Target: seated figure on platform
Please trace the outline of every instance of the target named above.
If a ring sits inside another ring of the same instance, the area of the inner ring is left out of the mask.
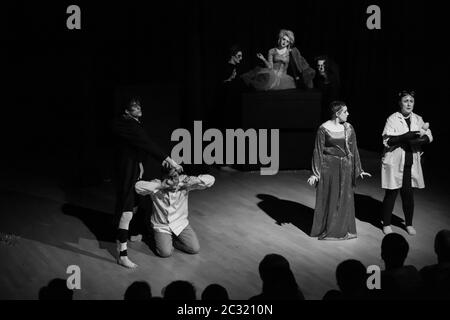
[[[326,121],[328,106],[332,101],[336,101],[340,99],[340,81],[339,68],[337,64],[330,58],[326,55],[321,55],[315,58],[315,63],[316,75],[314,79],[314,87],[320,90],[322,94],[322,103],[321,108],[322,120]]]
[[[337,64],[330,58],[326,55],[320,55],[313,60],[315,60],[316,76],[314,79],[314,86],[322,91],[329,91],[330,99],[332,101],[338,100],[339,98],[340,81],[339,68]]]
[[[302,57],[298,49],[294,47],[295,37],[292,31],[283,29],[279,33],[278,42],[278,46],[269,50],[267,60],[260,52],[256,56],[263,61],[266,67],[262,68],[258,67],[242,75],[242,78],[247,85],[252,87],[259,91],[294,89],[299,86],[303,86],[309,88],[313,88],[313,79],[315,75],[315,71],[309,65],[304,57]],[[288,75],[288,70],[292,75]]]
[[[246,91],[246,86],[241,77],[242,71],[243,50],[237,45],[233,45],[229,50],[229,54],[225,64],[224,62],[223,64],[220,76],[219,86],[217,91],[218,95],[216,98],[216,106],[213,117],[216,127],[224,130],[227,128],[240,128],[240,117],[235,116],[241,114],[241,94]]]
[[[145,196],[148,195],[153,199],[153,211],[151,217],[156,253],[162,257],[168,257],[172,255],[174,245],[178,249],[187,253],[194,254],[198,253],[200,248],[198,239],[194,231],[189,224],[188,217],[188,195],[189,191],[197,189],[204,189],[212,186],[216,179],[210,175],[203,175],[195,176],[179,175],[178,171],[174,169],[167,169],[162,181],[158,179],[150,181],[138,181],[135,186],[137,194]]]
[[[230,83],[238,81],[241,73],[240,70],[240,65],[243,58],[243,53],[239,45],[235,44],[229,48],[229,55],[221,73],[221,79],[223,83]]]

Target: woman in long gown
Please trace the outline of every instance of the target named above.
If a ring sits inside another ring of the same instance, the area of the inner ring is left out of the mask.
[[[311,186],[317,183],[315,212],[311,235],[321,240],[345,240],[357,237],[355,220],[354,193],[356,177],[372,176],[362,170],[358,149],[355,132],[351,124],[347,123],[348,111],[344,102],[335,101],[330,104],[330,110],[333,118],[322,124],[318,129],[312,161],[312,167],[313,175],[307,180]]]
[[[247,85],[252,87],[259,91],[292,89],[296,89],[296,85],[294,79],[286,73],[289,66],[290,54],[290,48],[293,44],[295,39],[292,31],[286,30],[281,30],[279,35],[278,46],[269,50],[267,61],[261,53],[257,53],[257,57],[263,61],[267,68],[258,67],[242,75],[242,78]]]

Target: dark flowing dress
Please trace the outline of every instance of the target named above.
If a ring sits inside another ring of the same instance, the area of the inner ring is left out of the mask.
[[[316,202],[311,236],[316,237],[320,240],[343,240],[356,238],[356,229],[354,199],[354,191],[356,179],[363,171],[361,165],[356,139],[355,131],[350,124],[345,123],[345,130],[341,132],[333,132],[326,129],[323,125],[319,127],[316,138],[315,147],[312,162],[312,166],[313,174],[319,178],[316,193]]]

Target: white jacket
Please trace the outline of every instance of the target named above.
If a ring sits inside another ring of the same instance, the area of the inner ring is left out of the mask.
[[[401,148],[388,147],[387,140],[392,136],[398,136],[408,132],[409,130],[408,126],[403,116],[400,112],[396,112],[387,119],[382,135],[385,148],[382,159],[381,171],[382,189],[398,189],[402,187],[403,171],[405,160],[405,151]],[[412,148],[413,153],[412,178],[412,187],[421,189],[425,187],[422,169],[420,160],[422,153],[419,148]],[[411,131],[418,131],[423,127],[424,123],[423,118],[413,112],[411,115]],[[433,137],[429,128],[426,133],[431,143],[433,141]]]

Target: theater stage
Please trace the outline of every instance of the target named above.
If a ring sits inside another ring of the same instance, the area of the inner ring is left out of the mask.
[[[216,177],[216,183],[211,189],[190,193],[190,220],[200,239],[201,253],[193,256],[176,251],[171,258],[158,258],[144,242],[129,244],[129,256],[140,266],[135,270],[128,270],[116,264],[113,255],[115,246],[109,224],[114,204],[113,189],[110,182],[82,188],[64,188],[51,174],[39,174],[32,170],[3,168],[0,179],[0,229],[2,240],[0,244],[0,299],[37,299],[39,290],[54,278],[67,278],[66,270],[69,265],[78,265],[81,269],[81,289],[75,292],[74,299],[122,299],[127,286],[137,280],[145,280],[151,285],[153,296],[161,296],[161,289],[173,280],[190,280],[197,288],[197,298],[208,284],[217,283],[224,286],[232,299],[246,299],[261,292],[261,283],[258,273],[258,264],[267,253],[279,253],[287,258],[298,282],[307,299],[321,299],[328,289],[336,288],[334,273],[339,262],[350,258],[359,259],[366,265],[383,265],[380,256],[380,245],[383,235],[379,227],[378,214],[383,194],[380,188],[379,159],[377,153],[361,152],[365,169],[373,174],[373,178],[359,181],[356,198],[358,238],[344,242],[320,241],[308,236],[312,222],[315,197],[315,189],[307,185],[308,170],[284,171],[275,176],[260,176],[258,172],[227,172],[211,169],[210,173]],[[406,263],[422,267],[436,262],[432,246],[437,230],[450,227],[450,200],[441,176],[425,167],[427,189],[416,192],[415,225],[419,235],[411,237],[398,227],[393,229],[406,237],[410,245],[410,253]],[[398,217],[403,217],[399,198],[394,211]],[[18,236],[10,242],[5,240],[6,235]]]

